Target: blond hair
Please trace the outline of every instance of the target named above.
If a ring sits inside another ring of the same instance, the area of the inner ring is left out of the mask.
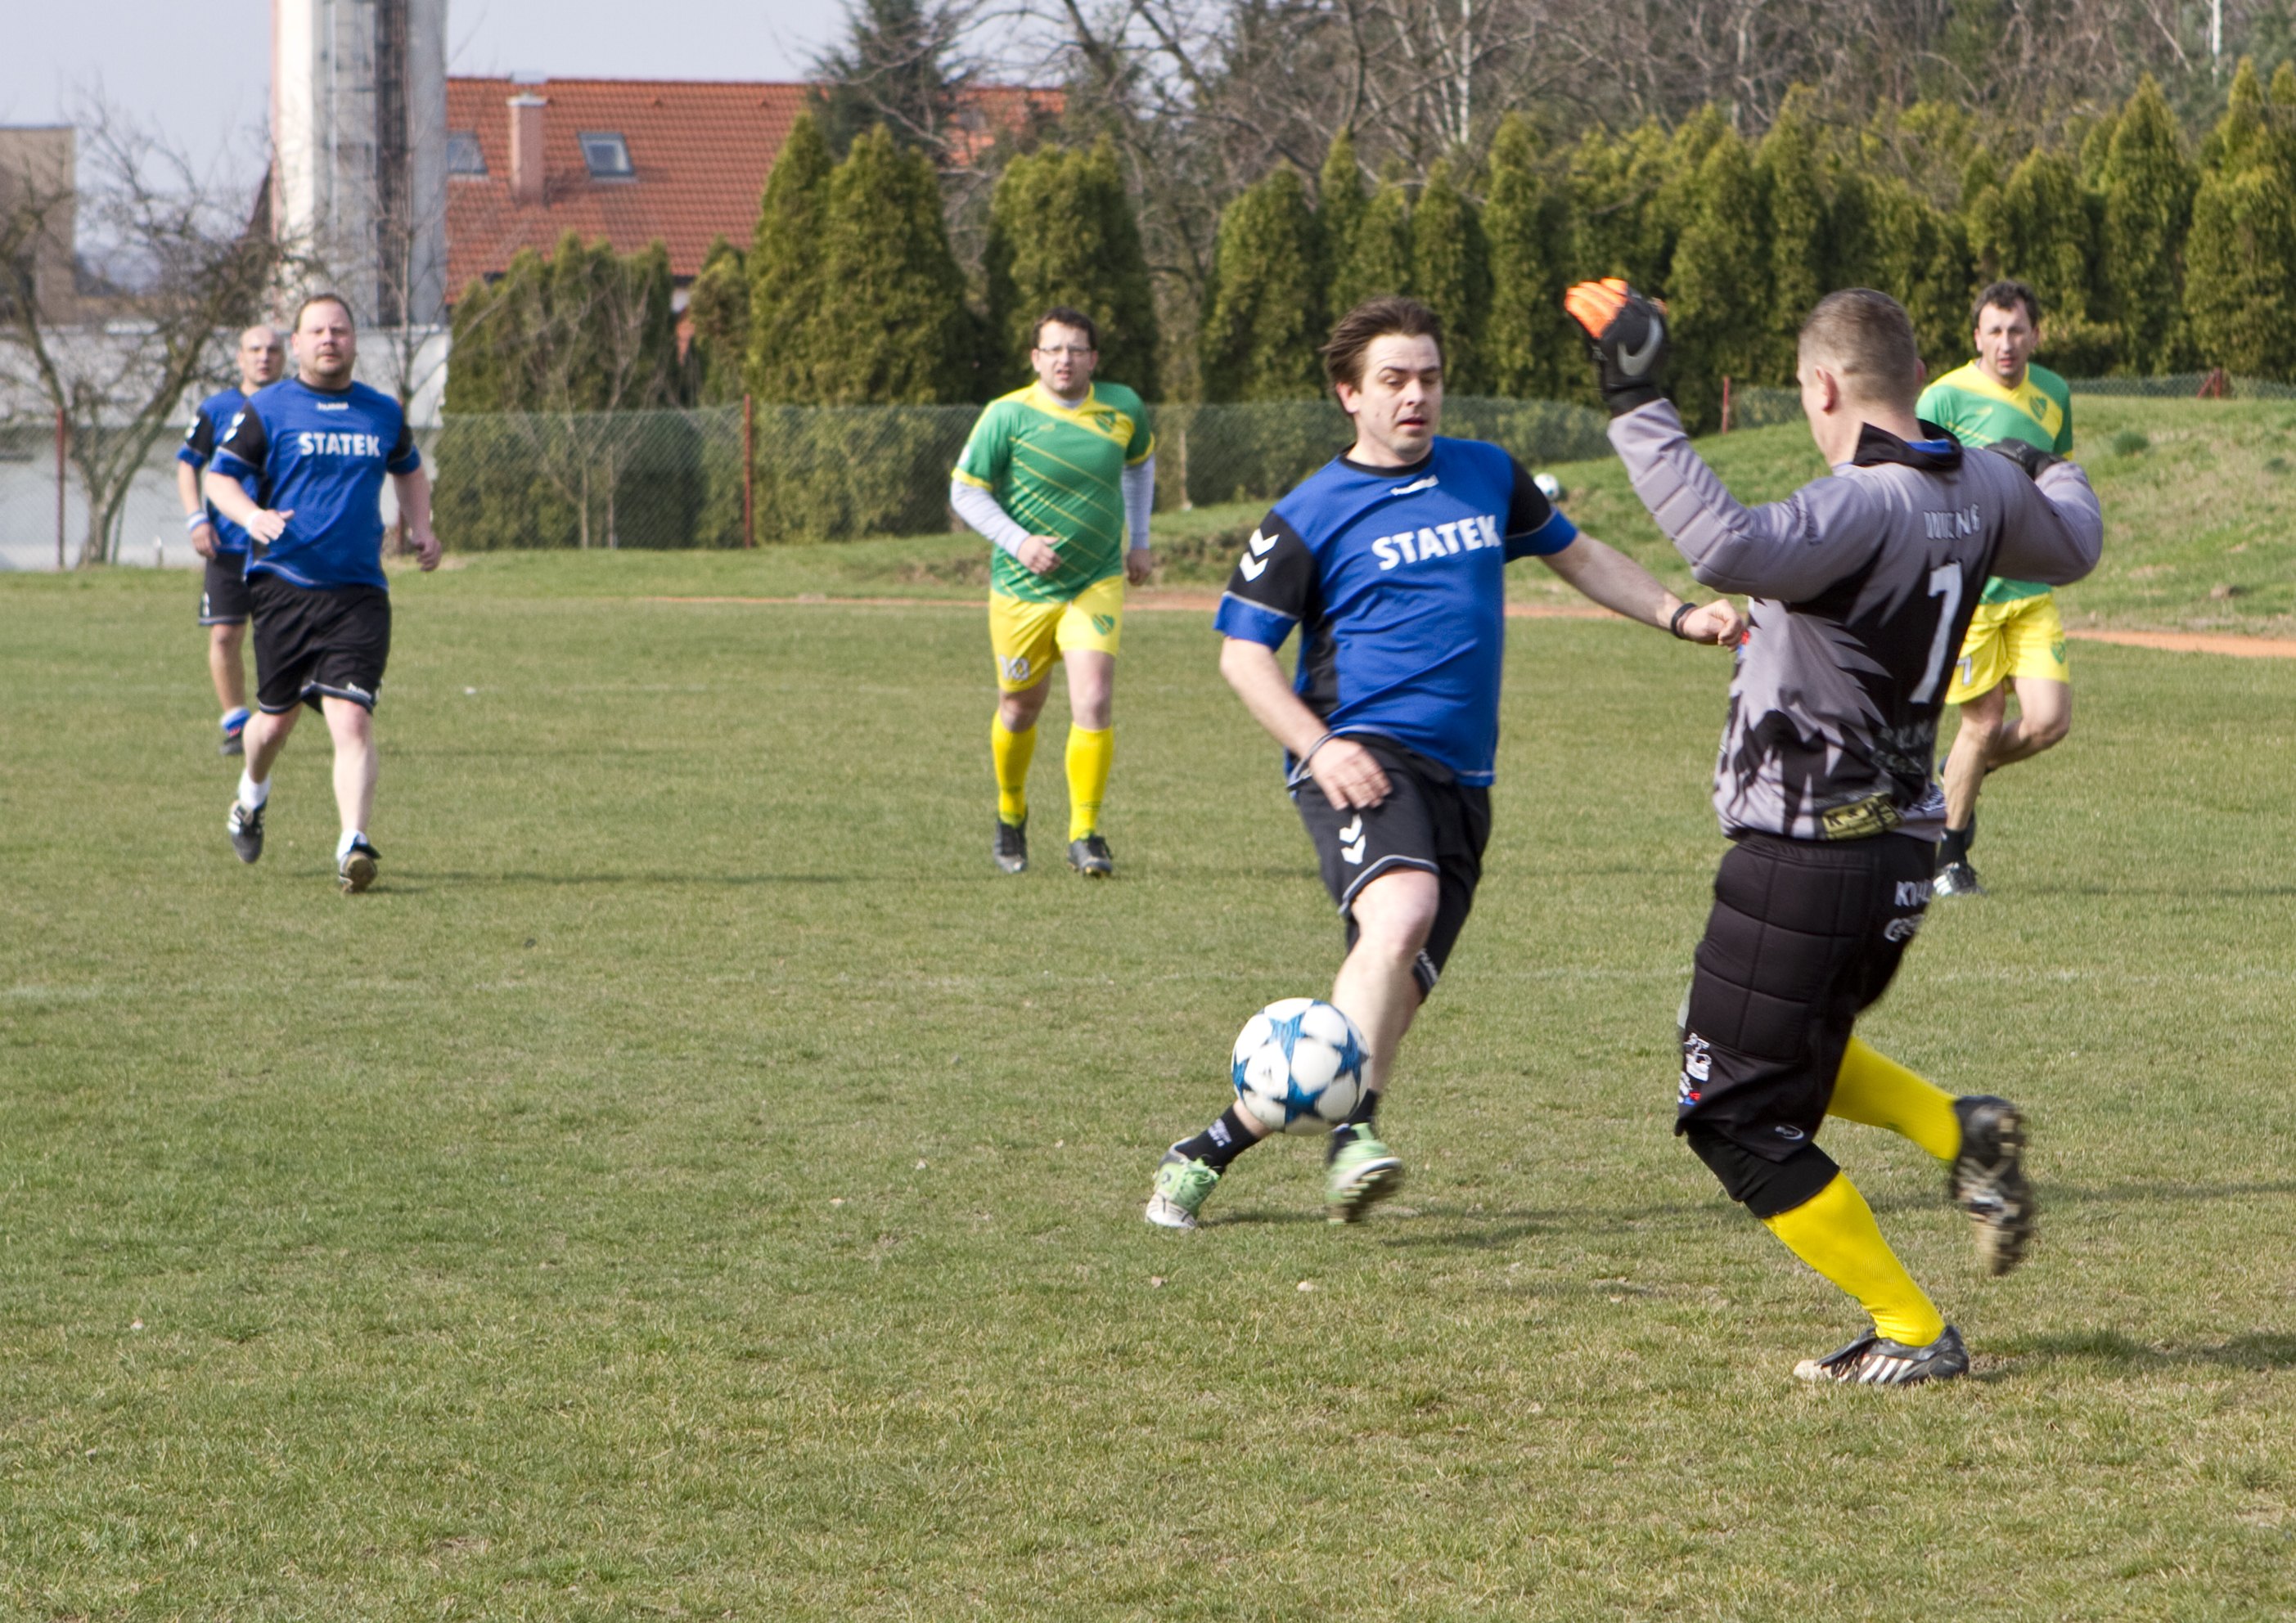
[[[1830,293],[1813,308],[1800,331],[1799,350],[1801,360],[1824,366],[1841,381],[1845,394],[1872,404],[1914,409],[1923,373],[1911,319],[1898,300],[1874,289],[1854,288]]]

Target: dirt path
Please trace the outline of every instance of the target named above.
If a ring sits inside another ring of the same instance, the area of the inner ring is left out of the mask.
[[[2241,658],[2296,658],[2296,639],[2218,633],[2121,631],[2103,629],[2068,629],[2070,638],[2166,652],[2211,654]],[[907,608],[928,607],[985,612],[981,600],[912,597],[852,597],[803,593],[794,596],[644,596],[635,601],[663,603]],[[1125,605],[1129,612],[1194,612],[1209,615],[1218,608],[1219,594],[1205,591],[1153,588],[1128,593]],[[1516,602],[1505,606],[1506,618],[1594,619],[1614,618],[1610,611],[1590,603]]]

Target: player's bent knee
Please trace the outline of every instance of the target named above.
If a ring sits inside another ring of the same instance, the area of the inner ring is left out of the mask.
[[[1420,955],[1432,930],[1440,906],[1440,887],[1435,875],[1415,869],[1397,869],[1375,878],[1356,895],[1349,909],[1362,940],[1384,955],[1411,960]]]
[[[1839,1175],[1839,1165],[1814,1143],[1804,1143],[1784,1161],[1773,1161],[1751,1152],[1715,1128],[1693,1122],[1685,1134],[1692,1149],[1716,1176],[1728,1195],[1759,1219],[1768,1219],[1796,1209],[1819,1194]]]

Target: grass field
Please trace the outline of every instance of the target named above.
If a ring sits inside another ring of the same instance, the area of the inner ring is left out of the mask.
[[[2046,1227],[2023,1273],[1982,1280],[1933,1166],[1900,1140],[1842,1125],[1828,1139],[1978,1356],[1974,1380],[1897,1395],[1802,1389],[1786,1371],[1856,1329],[1855,1309],[1794,1266],[1670,1137],[1672,1020],[1719,843],[1705,799],[1726,662],[1620,623],[1537,620],[1513,627],[1496,830],[1480,907],[1383,1114],[1412,1183],[1365,1228],[1326,1229],[1313,1145],[1282,1143],[1243,1160],[1189,1237],[1138,1220],[1156,1154],[1220,1108],[1226,1043],[1253,1006],[1326,984],[1339,941],[1268,749],[1218,682],[1201,614],[1139,613],[1128,624],[1110,828],[1123,876],[1086,887],[1053,864],[1011,881],[987,861],[988,671],[978,602],[934,570],[956,547],[875,544],[747,556],[526,556],[399,579],[373,894],[334,895],[324,741],[307,728],[279,770],[263,864],[234,863],[187,588],[145,573],[0,581],[0,1613],[33,1619],[2259,1619],[2296,1611],[2295,922],[2288,850],[2296,665],[2081,646],[2072,742],[1990,786],[1980,859],[1993,897],[1939,909],[1867,1035],[1953,1088],[2013,1095],[2033,1111]],[[2185,623],[2108,573],[2142,546],[2197,581],[2198,533],[2139,534],[2140,492],[2201,444],[2157,421],[2109,500],[2116,561],[2075,611]],[[2230,614],[2285,589],[2287,543],[2256,497],[2236,561],[2278,560]],[[1802,476],[1776,430],[1726,445],[1746,481]],[[857,591],[924,600],[907,607],[659,601]],[[1594,469],[1569,471],[1599,533],[1636,539]],[[1038,753],[1039,847],[1062,817],[1057,725]]]

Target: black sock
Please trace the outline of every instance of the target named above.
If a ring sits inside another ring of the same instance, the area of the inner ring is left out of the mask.
[[[1212,1124],[1201,1133],[1174,1146],[1177,1152],[1188,1159],[1202,1160],[1216,1171],[1224,1171],[1234,1158],[1258,1142],[1235,1106],[1231,1106]]]
[[[1939,850],[1939,866],[1943,867],[1964,861],[1973,832],[1973,828],[1958,830],[1948,828],[1943,833]]]
[[[1327,1143],[1327,1162],[1335,1158],[1340,1149],[1353,1142],[1360,1135],[1367,1135],[1368,1130],[1374,1123],[1382,1094],[1366,1091],[1360,1098],[1346,1121],[1332,1132]]]

